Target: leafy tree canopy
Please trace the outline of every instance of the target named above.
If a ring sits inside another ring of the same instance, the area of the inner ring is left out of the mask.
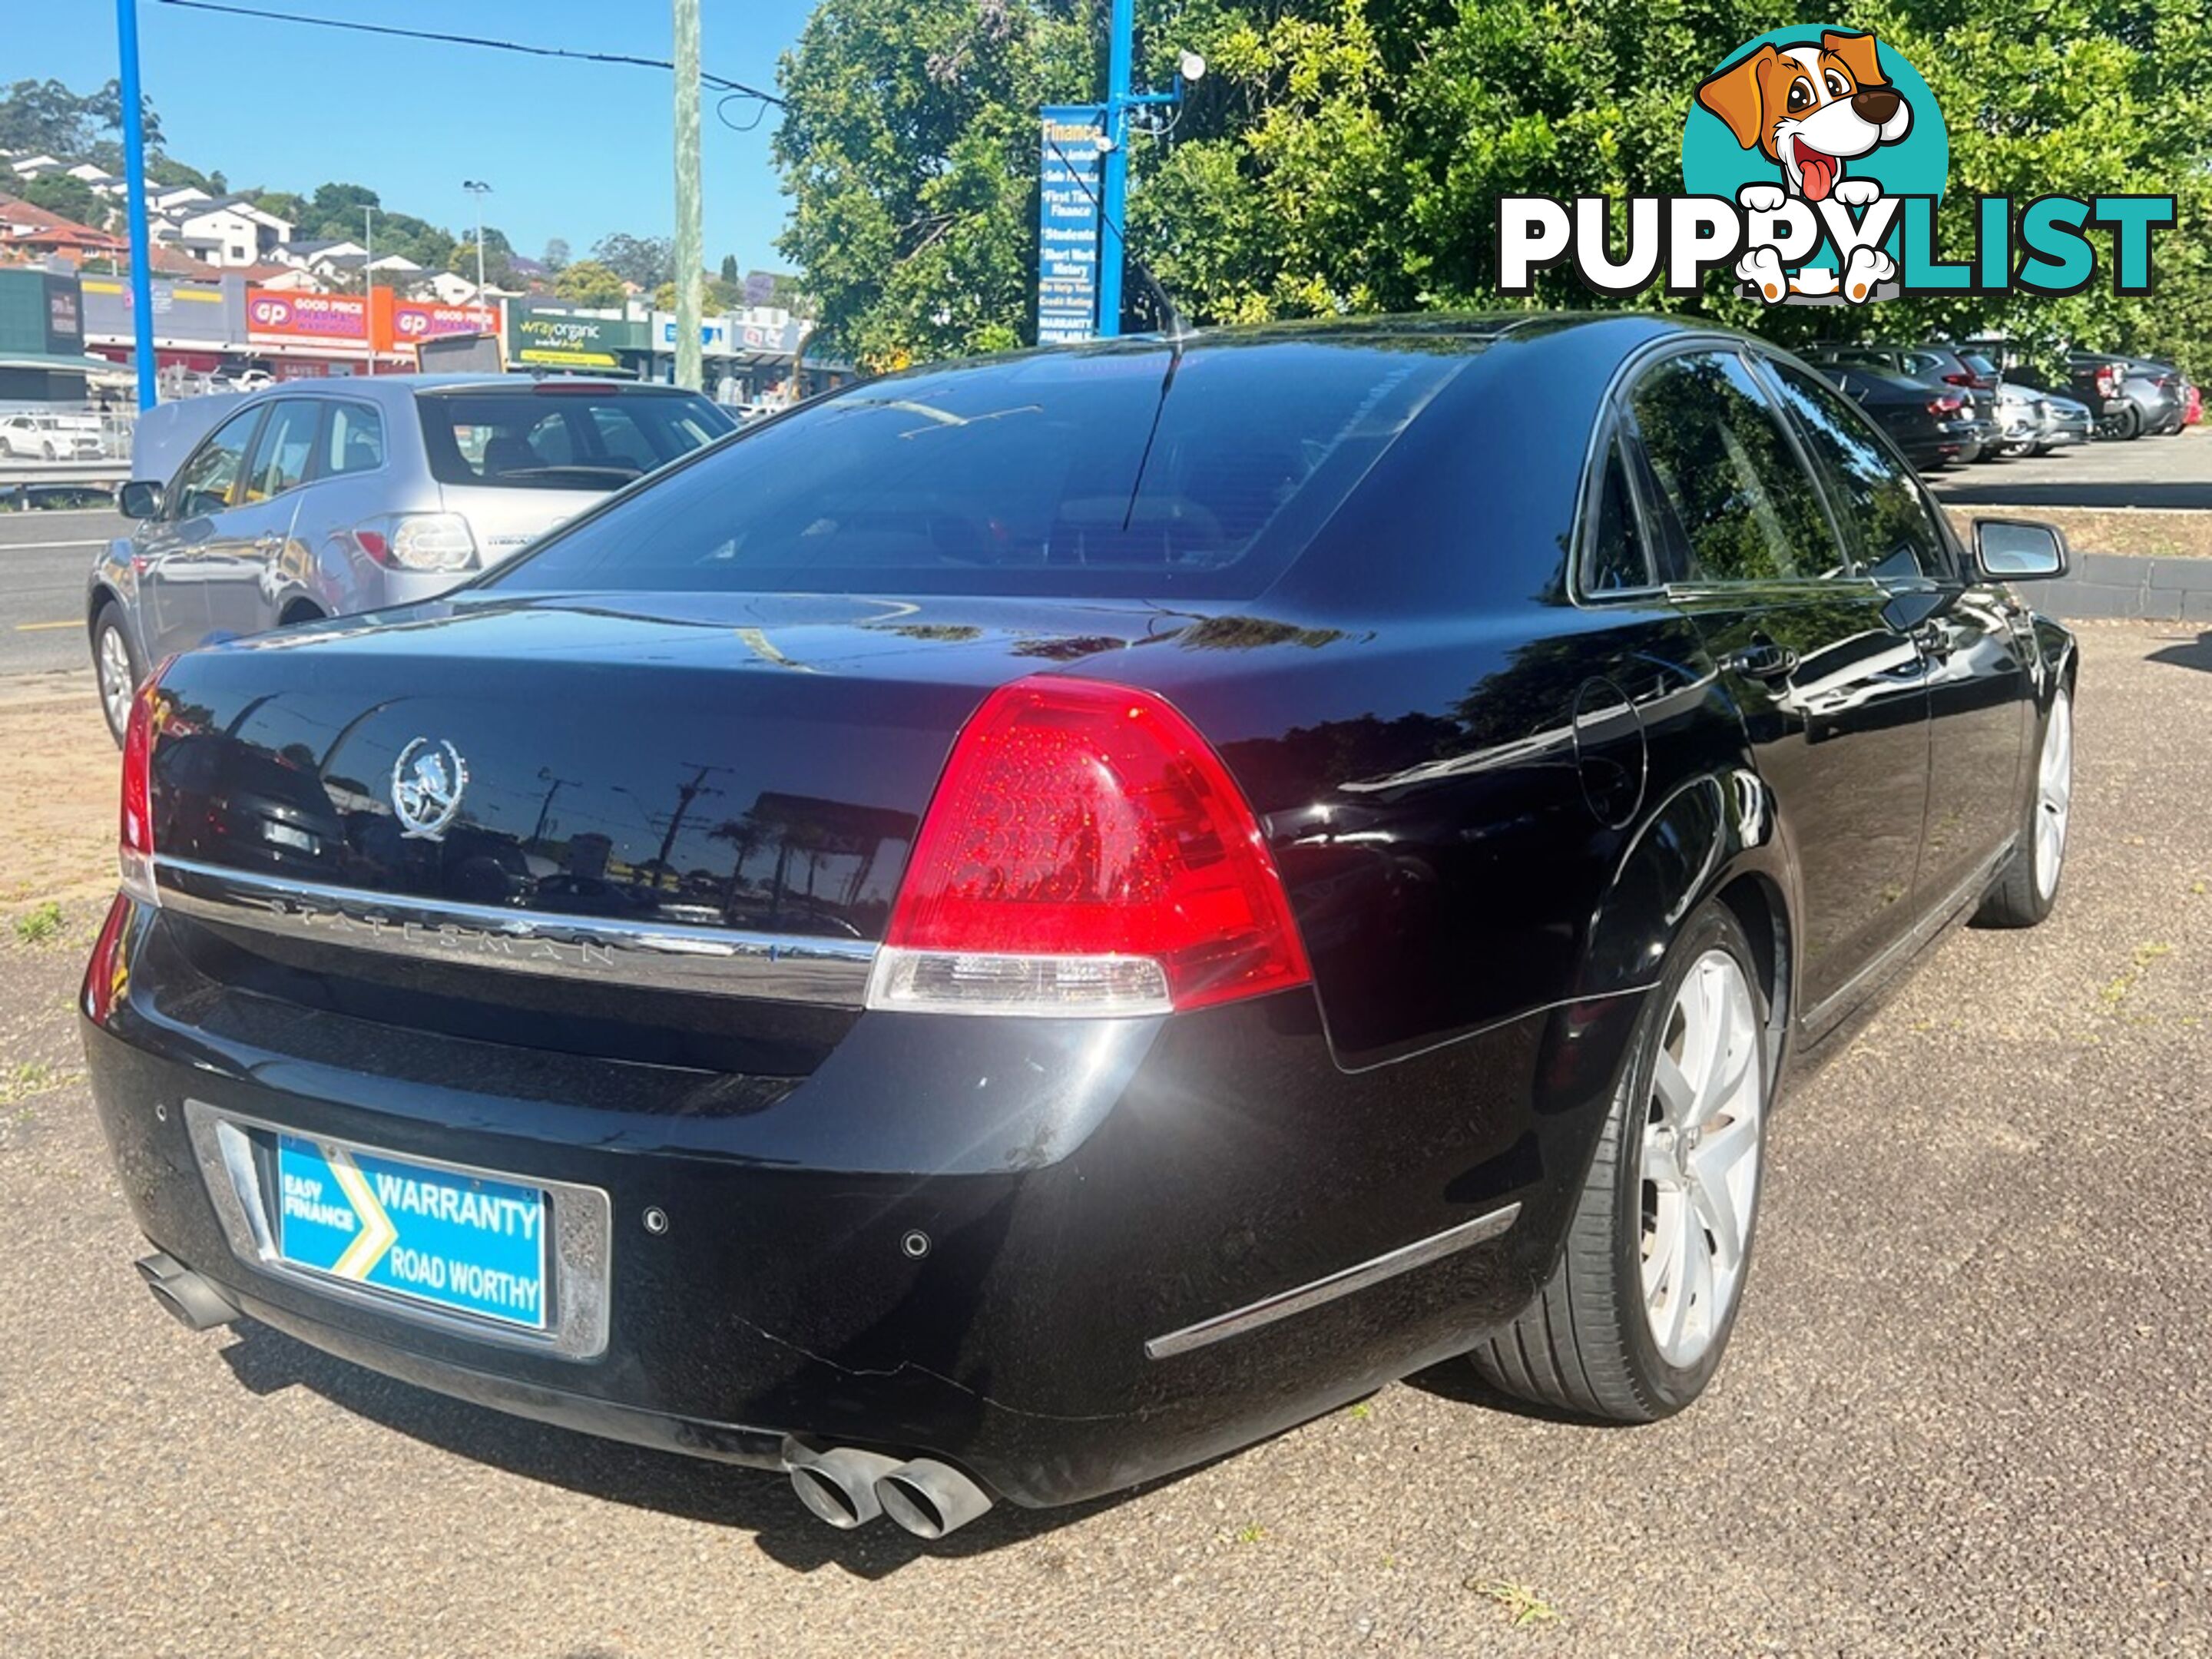
[[[672,245],[668,238],[635,236],[620,232],[602,238],[592,249],[592,259],[617,274],[622,279],[650,289],[674,278]]]
[[[52,174],[15,185],[14,192],[25,201],[67,219],[97,228],[106,226],[108,208],[103,200],[85,181],[62,174]]]
[[[1678,192],[1680,134],[1696,84],[1740,42],[1800,15],[1773,0],[1139,0],[1140,80],[1168,86],[1179,48],[1200,50],[1210,64],[1168,140],[1140,134],[1132,144],[1131,242],[1194,319],[1226,321],[1346,312],[1495,306],[1493,208],[1501,193],[1625,196]],[[781,248],[805,269],[830,349],[884,363],[1011,343],[1032,333],[1038,105],[1094,98],[1102,80],[1103,6],[1070,0],[823,0],[779,73],[788,106],[775,150],[793,209]],[[2172,355],[2212,374],[2212,248],[2203,234],[2212,188],[2212,29],[2199,0],[1872,0],[1849,17],[1904,53],[1927,78],[1948,120],[1953,165],[1941,225],[1947,249],[1972,250],[1971,197],[2175,193],[2180,226],[2158,237],[2158,289],[2151,297],[2002,295],[1910,298],[1860,308],[1765,307],[1735,298],[1724,276],[1686,301],[1653,290],[1626,303],[1717,316],[1795,343],[1817,336],[2002,329],[2044,347],[2063,341]],[[1539,304],[1613,305],[1558,270],[1542,277]]]
[[[103,134],[122,130],[119,82],[112,79],[91,94],[77,94],[59,80],[26,80],[15,82],[0,98],[0,149],[33,153],[46,152],[64,160],[94,159],[90,154],[101,142]],[[144,137],[149,149],[159,147],[161,137],[159,120],[149,100],[142,100]]]
[[[625,297],[623,277],[600,261],[589,259],[568,264],[556,276],[552,289],[557,297],[588,308],[609,307],[622,305]]]

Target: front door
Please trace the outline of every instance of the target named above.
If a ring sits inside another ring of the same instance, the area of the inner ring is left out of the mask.
[[[211,629],[207,580],[216,566],[218,544],[228,532],[227,518],[237,503],[246,455],[266,406],[255,404],[234,413],[195,449],[165,490],[161,516],[141,526],[133,548],[140,564],[139,592],[145,644],[152,661],[203,643]]]
[[[1815,1020],[1870,978],[1869,969],[1911,931],[1913,884],[1928,793],[1928,705],[1923,656],[1888,611],[1888,594],[1854,569],[1780,412],[1740,352],[1723,347],[1668,356],[1645,370],[1631,390],[1629,405],[1643,457],[1671,600],[1695,622],[1726,693],[1739,711],[1760,775],[1772,792],[1797,870],[1798,1006]]]
[[[276,572],[289,539],[299,501],[297,490],[308,474],[322,406],[318,401],[296,398],[276,401],[252,445],[234,506],[219,516],[217,532],[204,549],[204,587],[211,638],[232,637],[264,631],[277,625]]]

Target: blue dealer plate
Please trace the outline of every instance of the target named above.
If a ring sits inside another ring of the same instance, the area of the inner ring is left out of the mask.
[[[277,1255],[288,1264],[442,1308],[533,1330],[547,1325],[546,1231],[549,1213],[544,1193],[534,1188],[287,1134],[276,1137]]]

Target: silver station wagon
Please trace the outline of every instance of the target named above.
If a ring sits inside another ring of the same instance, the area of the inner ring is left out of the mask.
[[[152,666],[176,651],[319,617],[375,610],[432,597],[505,558],[607,494],[735,428],[730,416],[696,393],[651,384],[510,376],[404,376],[282,384],[207,410],[208,430],[165,476],[126,483],[119,504],[137,528],[110,544],[92,570],[86,614],[104,713],[119,743],[135,690]]]

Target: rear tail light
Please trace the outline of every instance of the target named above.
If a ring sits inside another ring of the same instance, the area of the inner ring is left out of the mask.
[[[1254,813],[1214,750],[1177,711],[1153,694],[1098,682],[1047,676],[1022,680],[994,692],[962,730],[920,830],[871,980],[867,1003],[873,1008],[1002,1015],[1139,1015],[1190,1010],[1307,982],[1311,972],[1276,868]]]
[[[121,945],[131,907],[129,897],[118,894],[99,933],[87,969],[81,997],[84,1012],[96,1025],[106,1026],[112,1009],[127,989],[128,969]]]
[[[367,521],[351,532],[354,541],[369,558],[383,567],[408,571],[446,572],[466,569],[475,563],[477,550],[467,520],[456,514],[392,514]]]
[[[166,661],[140,689],[132,704],[123,746],[118,870],[123,891],[141,902],[160,902],[155,878],[151,797],[151,760],[155,738],[157,684],[168,665]]]
[[[1976,383],[1972,373],[1960,372],[1952,372],[1942,374],[1941,378],[1945,383],[1972,387]]]
[[[1955,395],[1945,395],[1931,399],[1927,405],[1929,412],[1939,417],[1954,416],[1964,407],[1964,399]]]

